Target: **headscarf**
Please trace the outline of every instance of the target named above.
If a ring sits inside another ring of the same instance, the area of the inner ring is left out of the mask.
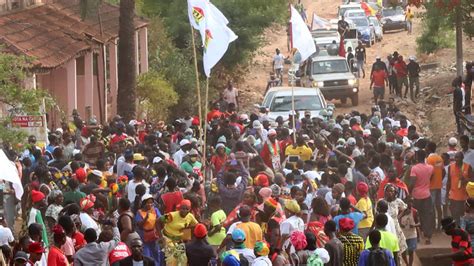
[[[94,206],[94,202],[89,198],[87,197],[80,199],[80,204],[81,210],[85,211],[93,207]]]
[[[299,213],[301,209],[297,201],[295,200],[287,200],[285,204],[285,209],[286,209],[291,212],[295,214]]]
[[[264,204],[270,207],[274,210],[276,210],[278,206],[278,202],[274,199],[270,197],[269,199],[268,197],[268,199],[264,201]]]
[[[205,225],[201,223],[197,224],[194,230],[194,236],[197,238],[201,239],[207,236],[207,229]]]
[[[33,203],[39,202],[45,198],[45,197],[44,193],[40,192],[42,191],[32,190],[31,194],[31,198]]]
[[[263,201],[264,201],[269,198],[271,197],[272,193],[272,189],[267,187],[264,187],[259,190],[259,195],[262,197]]]
[[[359,182],[357,185],[357,190],[358,194],[362,197],[366,197],[368,193],[369,188],[367,184],[364,182]]]
[[[345,187],[342,183],[338,183],[334,185],[332,189],[340,194],[342,194],[344,192],[345,188]]]
[[[57,224],[53,226],[52,231],[54,235],[65,235],[65,231],[61,225]]]
[[[341,231],[346,231],[344,232],[351,231],[354,227],[355,225],[353,220],[349,218],[343,218],[339,220],[339,229],[340,227]]]
[[[49,195],[49,199],[50,197],[52,200],[56,200],[57,197],[61,195],[62,195],[62,191],[60,190],[52,190]]]
[[[301,250],[303,250],[307,245],[306,237],[304,233],[300,231],[295,231],[291,234],[290,239],[290,241],[296,250],[296,251]]]
[[[275,184],[272,184],[270,187],[272,191],[272,196],[277,197],[279,197],[281,193],[281,189],[279,185]]]
[[[254,248],[254,253],[259,256],[268,256],[268,255],[270,251],[267,243],[262,241],[257,241]]]

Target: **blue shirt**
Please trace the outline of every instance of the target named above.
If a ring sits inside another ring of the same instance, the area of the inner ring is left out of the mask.
[[[334,217],[334,219],[333,219],[336,224],[338,231],[339,229],[339,220],[343,218],[349,218],[353,220],[355,225],[352,231],[354,234],[358,234],[358,225],[360,221],[364,218],[364,215],[362,213],[358,212],[352,212],[348,214],[341,214]]]
[[[359,259],[358,266],[364,266],[368,265],[369,261],[369,258],[370,250],[363,250],[360,255]],[[387,266],[396,266],[395,261],[392,254],[389,250],[383,249],[383,251],[389,259],[389,265]]]

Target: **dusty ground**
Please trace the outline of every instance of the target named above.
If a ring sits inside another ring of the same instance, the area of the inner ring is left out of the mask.
[[[423,71],[421,79],[421,85],[423,96],[417,104],[397,98],[398,103],[411,119],[419,126],[423,133],[432,138],[440,144],[445,145],[447,138],[456,134],[451,109],[450,83],[455,76],[454,64],[455,60],[455,49],[443,49],[430,55],[416,53],[416,38],[421,32],[421,19],[418,15],[422,13],[423,9],[415,9],[416,18],[414,22],[413,35],[408,35],[406,31],[390,32],[384,34],[384,39],[367,50],[367,62],[366,71],[370,71],[370,66],[377,56],[385,57],[389,54],[397,51],[406,58],[411,55],[416,55],[420,64],[439,63],[439,68]],[[272,69],[271,64],[275,49],[279,48],[286,56],[287,52],[287,40],[285,28],[281,26],[276,26],[266,30],[266,45],[259,50],[244,82],[239,84],[244,110],[253,110],[253,104],[261,103],[267,80]],[[345,113],[355,109],[365,112],[369,111],[372,104],[372,93],[369,89],[370,80],[366,77],[360,80],[359,106],[355,108],[350,105],[350,101],[344,105],[335,100],[337,113]],[[307,9],[308,20],[311,20],[313,12],[322,17],[328,19],[335,18],[339,1],[317,0],[301,0]],[[464,43],[464,59],[469,60],[474,60],[474,42],[466,39]]]
[[[416,54],[416,38],[421,32],[421,19],[417,16],[415,20],[412,35],[408,35],[406,31],[385,33],[383,41],[367,49],[367,59],[369,67],[374,60],[376,56],[386,57],[390,53],[397,51],[406,58],[411,55],[416,55],[421,64],[438,63],[439,67],[422,72],[421,83],[422,93],[417,103],[401,99],[396,100],[399,107],[419,128],[423,134],[437,142],[442,151],[446,145],[448,138],[455,135],[455,125],[452,110],[452,97],[450,93],[451,81],[456,75],[454,67],[455,61],[455,49],[443,49],[431,55]],[[258,104],[262,101],[265,88],[271,67],[271,62],[276,48],[280,48],[283,53],[287,55],[287,39],[284,27],[276,26],[266,31],[266,45],[259,50],[244,82],[239,85],[243,102],[244,110],[253,110],[253,104]],[[329,19],[335,18],[340,1],[318,0],[301,0],[306,7],[309,21],[314,11],[319,16]],[[355,109],[365,112],[369,111],[372,104],[372,93],[369,89],[369,78],[360,80],[359,106],[355,108],[348,104],[342,105],[339,101],[335,101],[337,113],[345,113]],[[449,237],[437,231],[433,237],[433,243],[430,247],[419,243],[419,249],[426,249],[427,253],[440,252],[431,248],[444,248],[449,247]],[[474,41],[464,40],[464,59],[474,61]],[[418,259],[414,265],[422,265]],[[414,13],[420,13],[424,10],[418,9]]]

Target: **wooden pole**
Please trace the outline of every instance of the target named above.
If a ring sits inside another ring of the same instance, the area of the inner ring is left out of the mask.
[[[204,126],[204,134],[203,153],[203,163],[204,167],[207,167],[206,157],[207,141],[207,119],[205,116]],[[209,87],[209,77],[207,77],[206,80],[205,102],[205,112],[207,112],[208,108]],[[205,177],[205,182],[207,182],[207,174]]]
[[[201,98],[198,67],[197,59],[197,55],[195,41],[194,27],[190,24],[192,36],[193,56],[195,70],[196,88],[197,97],[198,105],[198,115],[200,123],[198,128],[200,136],[199,135],[199,140],[202,140],[202,128],[203,122],[205,126],[205,121],[203,121],[202,113]],[[205,158],[205,150],[203,150],[203,155]]]

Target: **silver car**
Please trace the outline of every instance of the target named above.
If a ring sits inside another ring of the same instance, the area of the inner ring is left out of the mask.
[[[273,87],[267,91],[267,92],[262,103],[269,111],[268,116],[271,122],[274,122],[278,116],[282,116],[283,118],[287,118],[291,110],[293,110],[292,105],[292,89],[294,96],[294,102],[295,110],[299,113],[300,117],[304,117],[304,112],[309,111],[312,117],[318,116],[320,111],[327,108],[327,103],[322,93],[318,88],[288,87]]]

